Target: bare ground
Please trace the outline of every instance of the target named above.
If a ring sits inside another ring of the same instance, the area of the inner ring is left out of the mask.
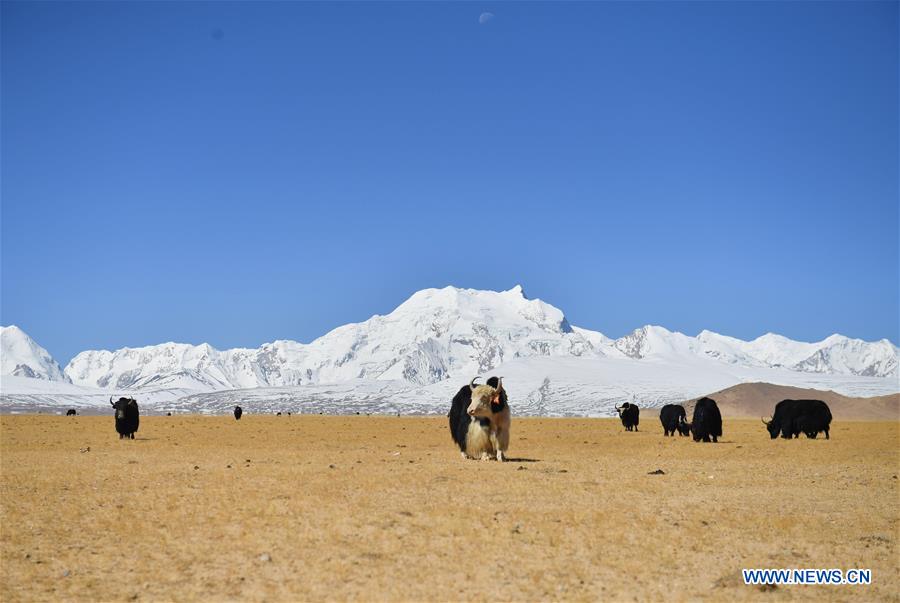
[[[771,441],[758,421],[726,420],[724,442],[699,445],[682,438],[663,438],[658,422],[645,420],[640,433],[625,433],[617,420],[514,419],[511,463],[462,461],[450,442],[444,418],[248,416],[238,423],[229,417],[144,417],[136,441],[118,441],[111,417],[3,416],[0,420],[0,597],[1,601],[236,600],[301,601],[335,600],[398,601],[653,600],[766,601],[825,600],[900,601],[898,478],[900,471],[900,424],[896,422],[835,422],[831,440]],[[872,586],[792,586],[766,590],[742,584],[740,569],[753,568],[872,568]]]

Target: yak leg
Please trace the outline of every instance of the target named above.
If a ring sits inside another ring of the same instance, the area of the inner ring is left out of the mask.
[[[508,448],[510,435],[508,427],[499,429],[496,433],[492,435],[492,443],[496,453],[496,457],[498,461],[503,462],[505,461],[505,453]]]
[[[826,436],[826,440],[830,439],[829,433],[829,429],[827,426],[824,430]]]
[[[499,433],[493,432],[490,435],[491,444],[496,456],[496,459],[501,462],[503,461],[503,453],[501,449],[498,434]]]

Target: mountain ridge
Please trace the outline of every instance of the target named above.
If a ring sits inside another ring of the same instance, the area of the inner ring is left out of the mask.
[[[835,334],[815,343],[798,342],[770,332],[749,342],[703,329],[696,337],[648,324],[614,340],[599,332],[571,325],[562,311],[543,300],[526,298],[521,285],[505,291],[485,291],[448,287],[417,291],[387,315],[374,315],[366,321],[339,326],[307,344],[281,339],[253,348],[217,349],[207,343],[196,345],[174,342],[114,350],[88,350],[77,354],[61,373],[63,379],[78,385],[108,389],[176,388],[200,391],[312,385],[363,379],[406,382],[411,386],[423,386],[482,373],[516,359],[533,357],[628,358],[642,363],[652,359],[697,359],[743,368],[776,368],[801,373],[885,378],[898,376],[898,348],[888,341],[867,342]],[[4,373],[11,374],[16,369],[4,358]]]

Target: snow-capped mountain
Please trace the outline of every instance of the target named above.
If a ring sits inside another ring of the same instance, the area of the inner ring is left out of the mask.
[[[739,366],[784,368],[793,371],[878,377],[898,375],[898,349],[886,340],[870,343],[835,335],[817,343],[801,343],[770,334],[748,342],[703,330],[696,338],[648,325],[614,341],[597,332],[570,326],[562,311],[544,302],[526,298],[520,286],[504,292],[468,290],[451,287],[419,291],[389,314],[337,328],[307,345],[282,339],[255,349],[217,350],[205,343],[197,346],[172,343],[114,351],[89,351],[78,354],[64,371],[73,383],[104,388],[129,388],[175,386],[207,390],[334,383],[358,379],[402,380],[415,385],[427,385],[453,377],[480,374],[513,359],[538,356],[577,357],[594,356],[642,360],[651,357],[684,358],[697,357]]]
[[[113,351],[88,351],[78,354],[61,374],[52,358],[18,329],[11,331],[9,353],[4,329],[3,374],[68,379],[74,384],[54,397],[45,385],[35,390],[25,378],[4,378],[0,392],[0,406],[26,408],[29,404],[94,403],[110,393],[138,395],[144,402],[167,405],[167,409],[218,412],[236,400],[255,400],[262,406],[294,405],[294,409],[312,409],[315,405],[378,412],[410,411],[430,412],[440,409],[455,389],[475,375],[502,374],[517,393],[517,412],[536,414],[593,414],[624,399],[652,405],[682,400],[745,382],[763,382],[833,390],[850,396],[871,396],[899,391],[898,348],[886,340],[870,342],[833,335],[818,343],[797,342],[771,333],[749,342],[707,331],[692,337],[657,326],[645,326],[615,341],[598,332],[572,326],[560,310],[544,302],[527,298],[520,287],[501,292],[450,288],[421,290],[387,315],[340,327],[307,344],[282,339],[253,349],[218,350],[207,344],[195,345],[172,343]],[[26,355],[19,349],[37,350]]]
[[[572,328],[560,310],[539,300],[527,300],[520,286],[504,292],[466,290],[451,287],[419,291],[388,315],[375,316],[364,322],[342,326],[307,344],[280,340],[254,349],[217,350],[206,344],[194,346],[173,343],[115,351],[91,351],[79,353],[66,367],[66,374],[77,384],[99,387],[130,388],[168,383],[208,390],[270,386],[290,386],[364,379],[402,380],[419,386],[438,382],[452,375],[482,373],[512,358],[536,356],[578,356],[610,352],[619,355],[602,334]]]
[[[873,343],[836,334],[816,343],[798,342],[770,333],[748,342],[704,330],[696,337],[691,337],[656,326],[646,326],[612,342],[614,347],[630,358],[640,359],[650,356],[693,356],[709,358],[723,362],[751,367],[782,368],[793,371],[831,374],[888,377],[898,375],[898,348],[885,339]]]
[[[0,327],[0,375],[8,375],[53,381],[59,381],[66,382],[68,379],[59,365],[46,350],[39,345],[17,326],[13,325],[6,327]]]

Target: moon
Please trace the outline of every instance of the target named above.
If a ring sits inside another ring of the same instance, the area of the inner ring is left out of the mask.
[[[491,12],[485,11],[480,14],[478,21],[480,25],[484,25],[493,19],[495,15]]]

